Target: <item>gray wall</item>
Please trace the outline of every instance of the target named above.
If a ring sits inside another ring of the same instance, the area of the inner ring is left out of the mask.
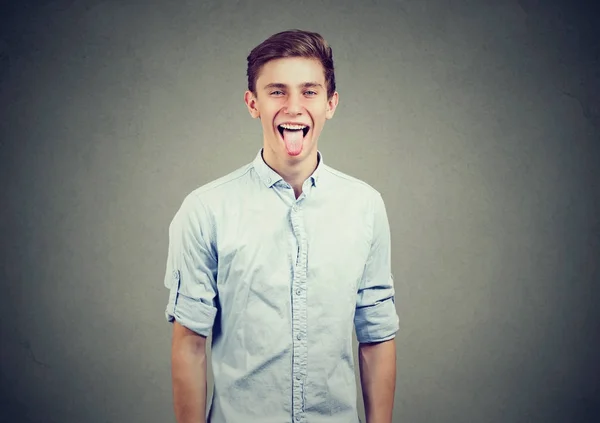
[[[600,422],[598,274],[599,240],[600,79],[594,10],[576,3],[524,1],[376,1],[346,4],[332,1],[203,3],[193,2],[56,1],[43,3],[23,2],[2,6],[0,57],[1,294],[2,332],[0,416],[10,422],[173,422],[169,358],[170,328],[163,318],[168,292],[163,288],[168,224],[187,192],[252,160],[262,143],[260,128],[244,109],[245,58],[251,48],[276,31],[298,27],[321,32],[334,47],[341,105],[321,136],[320,148],[327,164],[367,181],[382,192],[388,208],[393,240],[393,269],[397,285],[400,319],[395,422]]]

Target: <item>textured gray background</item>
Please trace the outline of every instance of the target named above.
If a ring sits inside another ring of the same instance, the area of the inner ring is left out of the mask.
[[[387,203],[393,238],[393,262],[401,327],[398,337],[398,371],[395,422],[510,422],[600,422],[599,266],[600,86],[597,12],[582,2],[406,0],[353,3],[322,1],[224,3],[105,1],[12,2],[1,6],[0,72],[1,294],[0,417],[9,422],[173,422],[169,365],[170,328],[163,318],[168,292],[163,288],[168,224],[187,192],[252,160],[262,143],[259,124],[250,118],[243,103],[246,57],[250,49],[276,31],[298,27],[321,32],[334,47],[340,102],[335,118],[327,124],[319,144],[326,163],[375,185]]]

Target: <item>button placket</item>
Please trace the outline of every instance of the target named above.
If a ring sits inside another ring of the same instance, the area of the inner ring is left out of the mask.
[[[306,325],[307,314],[306,295],[306,290],[302,288],[305,283],[306,279],[307,256],[306,251],[306,238],[302,213],[302,209],[298,204],[294,204],[291,209],[290,213],[292,226],[297,248],[297,259],[294,268],[294,276],[292,282],[292,291],[297,295],[292,295],[292,332],[294,337],[293,346],[293,372],[294,376],[293,391],[293,413],[296,421],[300,421],[304,410],[303,397],[303,384],[306,371],[307,354]]]

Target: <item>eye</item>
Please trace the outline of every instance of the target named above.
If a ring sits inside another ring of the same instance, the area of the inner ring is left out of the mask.
[[[310,91],[306,91],[305,94],[305,95],[314,96],[318,94],[314,91],[308,90]]]
[[[279,90],[277,90],[272,92],[271,91],[271,95],[277,95],[275,96],[282,95],[283,95],[283,92]]]

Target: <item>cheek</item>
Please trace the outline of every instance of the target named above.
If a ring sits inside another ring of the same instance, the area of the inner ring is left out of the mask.
[[[273,122],[277,115],[278,109],[276,108],[265,108],[261,114],[263,119],[267,125],[273,125]]]
[[[260,114],[260,117],[262,124],[263,127],[271,127],[273,123],[273,121],[274,115],[267,110],[262,110]]]
[[[321,112],[321,113],[314,115],[313,122],[316,129],[318,129],[322,128],[326,120],[326,116],[324,112]]]

